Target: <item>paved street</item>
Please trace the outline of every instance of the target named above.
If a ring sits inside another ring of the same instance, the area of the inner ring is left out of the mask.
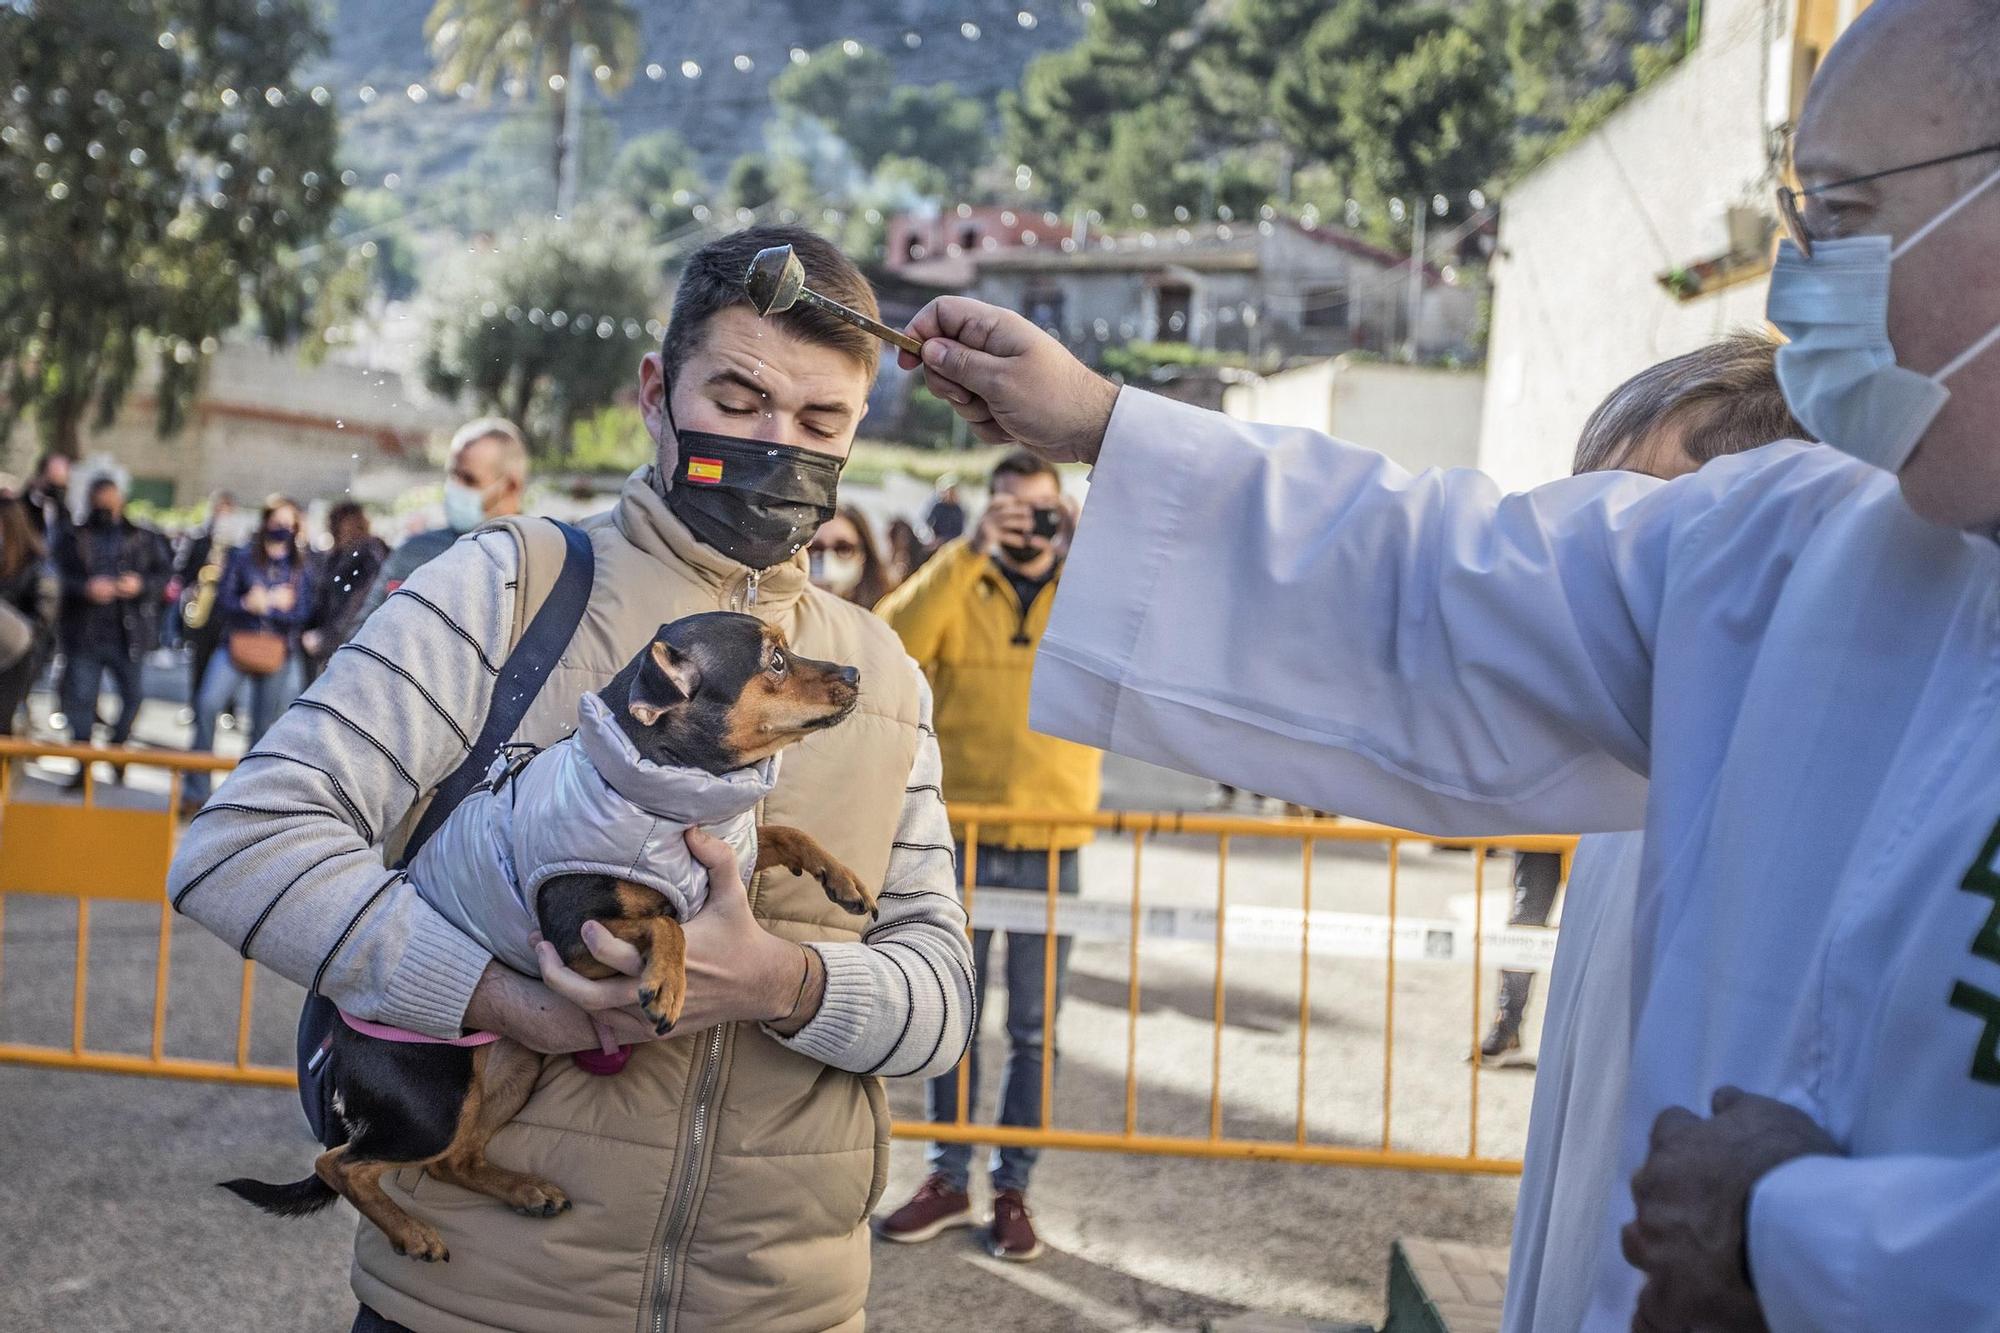
[[[344,1255],[352,1213],[278,1224],[211,1187],[230,1174],[294,1179],[310,1154],[292,1094],[0,1066],[0,1245],[12,1281],[0,1286],[0,1329],[343,1329],[348,1312]],[[1193,1329],[1213,1315],[1247,1309],[1380,1321],[1389,1239],[1410,1232],[1481,1244],[1504,1244],[1515,1190],[1512,1179],[1062,1151],[1043,1161],[1032,1196],[1051,1254],[1026,1268],[990,1262],[963,1231],[912,1249],[878,1244],[871,1328]],[[1239,944],[1233,928],[1224,959],[1226,996],[1220,1084],[1225,1136],[1292,1140],[1299,1099],[1299,949]],[[1148,932],[1141,938],[1137,1119],[1141,1133],[1206,1135],[1213,1075],[1214,944]],[[1474,983],[1469,963],[1403,960],[1396,965],[1393,1146],[1453,1154],[1467,1149]],[[1382,1140],[1385,965],[1378,959],[1314,952],[1306,1077],[1306,1129],[1311,1142],[1375,1147]],[[1079,941],[1061,1022],[1056,1122],[1065,1129],[1116,1130],[1124,1124],[1128,978],[1125,941]],[[18,896],[7,899],[0,985],[0,1041],[66,1042],[73,977],[73,905]],[[88,1041],[104,1049],[145,1049],[157,913],[144,906],[105,904],[93,910]],[[240,964],[231,950],[182,921],[175,930],[167,1050],[226,1059],[233,1048]],[[1296,909],[1301,885],[1298,843],[1236,839],[1228,870],[1230,909]],[[1147,908],[1214,906],[1214,839],[1149,840],[1141,896]],[[1367,916],[1385,911],[1386,863],[1379,849],[1322,845],[1315,860],[1314,909]],[[1443,920],[1470,910],[1471,856],[1410,848],[1400,866],[1399,912]],[[1487,1071],[1479,1081],[1479,1151],[1517,1155],[1533,1081],[1520,1071]],[[1205,783],[1113,760],[1106,800],[1133,809],[1201,806]],[[252,1059],[285,1062],[298,990],[261,970],[256,979]],[[1085,858],[1085,900],[1130,904],[1130,841],[1104,839]],[[184,734],[171,700],[149,703],[138,733],[149,744],[174,745]],[[922,1179],[922,1145],[896,1144],[891,1203]],[[984,1106],[991,1107],[1005,1044],[987,1019]],[[158,800],[158,773],[135,772],[119,799]],[[891,1089],[899,1117],[921,1118],[920,1088]],[[1488,863],[1489,913],[1500,911],[1501,861]]]

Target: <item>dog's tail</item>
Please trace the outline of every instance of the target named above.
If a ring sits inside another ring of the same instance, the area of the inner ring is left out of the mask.
[[[335,1201],[340,1195],[316,1174],[299,1181],[280,1185],[242,1178],[221,1182],[221,1187],[265,1211],[279,1217],[302,1217],[317,1213]]]

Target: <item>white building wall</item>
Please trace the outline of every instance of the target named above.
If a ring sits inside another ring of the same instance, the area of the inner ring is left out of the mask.
[[[1772,115],[1790,99],[1772,86],[1773,70],[1790,67],[1773,56],[1789,49],[1792,0],[1708,0],[1700,42],[1680,66],[1631,101],[1588,139],[1529,174],[1507,194],[1492,273],[1496,292],[1479,465],[1508,489],[1524,488],[1568,473],[1576,437],[1592,408],[1622,380],[1650,365],[1745,327],[1762,326],[1766,281],[1761,277],[1682,304],[1658,285],[1656,274],[1723,254],[1729,247],[1725,211],[1734,204],[1770,209]]]
[[[1224,393],[1224,410],[1238,419],[1318,430],[1378,451],[1410,471],[1477,466],[1485,378],[1479,372],[1407,365],[1343,356],[1229,387]]]

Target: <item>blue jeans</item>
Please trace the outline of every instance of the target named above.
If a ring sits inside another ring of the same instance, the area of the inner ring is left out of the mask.
[[[1044,934],[1008,931],[1006,949],[1006,1027],[1009,1049],[1000,1089],[999,1125],[1040,1128],[1047,948]],[[983,845],[978,848],[975,885],[1046,891],[1049,853],[1042,849],[1016,850]],[[1039,1150],[1007,1146],[994,1151],[990,1170],[994,1189],[1026,1191]],[[927,1157],[932,1170],[956,1189],[965,1190],[969,1180],[972,1146],[964,1143],[933,1143]],[[958,1072],[954,1069],[929,1081],[926,1091],[926,1113],[932,1122],[955,1122],[958,1112]],[[977,1014],[983,1017],[992,931],[980,929],[973,937]],[[1080,893],[1079,852],[1072,850],[1059,853],[1058,890],[1067,896]],[[976,1035],[968,1050],[968,1122],[976,1118],[979,1083],[979,1045]],[[1064,987],[1071,941],[1067,935],[1057,938],[1055,987],[1058,1011]],[[956,853],[962,866],[965,849],[960,845]]]
[[[253,749],[302,690],[302,676],[298,654],[292,653],[278,671],[266,676],[247,676],[237,669],[224,646],[210,658],[195,705],[195,720],[191,748],[198,752],[213,751],[217,719],[245,683],[249,684],[251,700],[251,727],[247,746]],[[183,788],[187,800],[206,801],[213,777],[209,772],[188,772]]]
[[[110,737],[110,745],[119,746],[128,742],[143,699],[142,666],[121,644],[110,648],[82,645],[67,656],[60,694],[72,737],[77,744],[92,744],[102,677],[107,671],[112,675],[120,697],[120,711]]]

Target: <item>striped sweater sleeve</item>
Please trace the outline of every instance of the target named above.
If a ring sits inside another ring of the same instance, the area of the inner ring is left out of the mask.
[[[516,551],[506,532],[483,532],[462,540],[417,571],[331,660],[328,669],[263,738],[185,829],[168,876],[172,904],[243,953],[361,1016],[438,1036],[458,1035],[464,1009],[490,955],[429,906],[401,874],[385,869],[378,846],[403,820],[421,792],[430,791],[461,762],[483,723],[512,624]]]
[[[824,999],[814,1018],[784,1044],[827,1065],[858,1073],[923,1078],[950,1070],[962,1056],[975,1025],[971,948],[955,870],[952,838],[942,792],[942,765],[931,716],[928,684],[922,686],[922,740],[907,783],[902,812],[879,902],[879,915],[857,942],[814,943],[826,969]]]

